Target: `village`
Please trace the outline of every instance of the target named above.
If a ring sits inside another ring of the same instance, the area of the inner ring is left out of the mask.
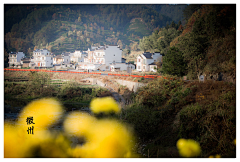
[[[103,46],[98,46],[100,47],[93,46],[86,51],[75,50],[73,53],[69,52],[65,52],[60,55],[56,55],[52,53],[46,49],[38,49],[34,50],[32,56],[28,57],[22,52],[9,52],[9,67],[18,68],[44,69],[57,70],[70,70],[85,71],[89,72],[94,71],[112,71],[110,72],[126,71],[130,74],[132,71],[141,72],[157,72],[157,68],[156,61],[162,61],[162,55],[159,53],[154,53],[144,52],[136,57],[136,61],[132,64],[126,61],[126,59],[122,57],[122,51],[119,46],[115,45],[107,45]]]

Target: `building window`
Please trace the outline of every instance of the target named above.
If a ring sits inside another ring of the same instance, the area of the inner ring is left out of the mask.
[[[141,59],[138,59],[138,62],[141,62]]]
[[[140,69],[140,66],[138,66],[138,69]]]

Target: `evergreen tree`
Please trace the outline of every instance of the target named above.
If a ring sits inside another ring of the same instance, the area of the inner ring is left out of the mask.
[[[173,20],[170,25],[170,28],[176,28],[176,25]]]
[[[181,76],[185,75],[186,71],[186,64],[184,60],[183,54],[182,53],[179,49],[175,47],[171,47],[168,51],[166,55],[163,58],[162,72],[166,74]]]

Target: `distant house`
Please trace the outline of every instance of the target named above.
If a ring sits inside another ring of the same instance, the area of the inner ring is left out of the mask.
[[[98,69],[101,65],[102,64],[96,64],[88,63],[82,62],[84,63],[79,63],[77,67],[77,70],[92,70],[90,71],[94,70],[94,71]]]
[[[110,63],[122,63],[122,51],[119,46],[113,45],[110,45],[106,46],[104,50],[105,54],[104,56],[105,60],[106,67],[107,65],[108,67]]]
[[[71,62],[70,57],[70,53],[63,53],[62,55],[63,59],[63,63],[66,64],[70,64],[70,60]]]
[[[48,68],[53,67],[53,58],[51,54],[51,52],[46,49],[35,49],[37,50],[33,51],[33,59],[31,61],[35,63],[35,67]]]
[[[126,59],[124,58],[123,57],[121,62],[123,63],[126,63]]]
[[[25,54],[22,52],[13,52],[9,53],[9,60],[8,64],[9,62],[9,67],[12,67],[13,65],[16,66],[21,65],[21,59],[25,57]]]
[[[54,65],[58,64],[62,64],[64,61],[64,59],[62,55],[56,55],[58,56],[54,56],[53,59],[53,63]]]
[[[157,61],[161,61],[162,57],[163,56],[159,53],[152,53],[146,52],[137,56],[136,69],[137,71],[141,71],[145,72],[150,71],[156,72],[157,65],[156,64]]]
[[[110,63],[110,71],[114,72],[119,71],[127,71],[128,69],[128,67],[131,71],[134,70],[135,70],[135,65],[126,63]]]
[[[32,67],[33,65],[32,61],[31,63],[31,58],[27,57],[25,57],[21,59],[21,63],[22,67]]]
[[[85,69],[89,67],[89,69],[95,69],[103,71],[110,71],[110,64],[113,63],[121,63],[126,60],[122,59],[122,50],[118,47],[120,46],[108,45],[106,46],[100,46],[98,47],[92,46],[90,50],[89,48],[88,51],[85,51],[89,54],[84,58],[84,65]]]
[[[76,50],[74,51],[76,52],[72,53],[69,54],[70,58],[70,62],[72,62],[76,63],[81,62],[82,58],[82,52],[80,50]]]

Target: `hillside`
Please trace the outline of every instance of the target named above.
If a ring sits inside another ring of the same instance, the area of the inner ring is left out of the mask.
[[[166,16],[145,5],[100,5],[88,4],[76,5],[60,5],[56,4],[52,5],[15,5],[5,4],[4,17],[5,18],[4,23],[5,45],[6,52],[15,51],[22,51],[28,55],[31,55],[32,51],[37,48],[46,48],[55,53],[60,54],[63,52],[69,52],[75,50],[86,50],[92,45],[115,44],[119,44],[124,49],[129,49],[144,36],[151,34],[155,29],[163,27],[169,22],[173,21],[173,17]],[[176,5],[176,9],[182,14],[181,12]]]
[[[143,51],[160,52],[166,56],[163,59],[163,65],[159,72],[167,74],[180,76],[187,75],[189,79],[196,79],[201,73],[208,79],[218,79],[219,75],[224,81],[236,82],[236,5],[210,5],[194,6],[189,5],[184,11],[189,11],[187,16],[191,15],[184,27],[180,24],[171,23],[164,28],[154,31],[151,35],[143,37],[139,42],[139,48]],[[179,60],[175,59],[179,57]],[[172,60],[175,60],[174,64]],[[180,57],[176,56],[180,55]]]

